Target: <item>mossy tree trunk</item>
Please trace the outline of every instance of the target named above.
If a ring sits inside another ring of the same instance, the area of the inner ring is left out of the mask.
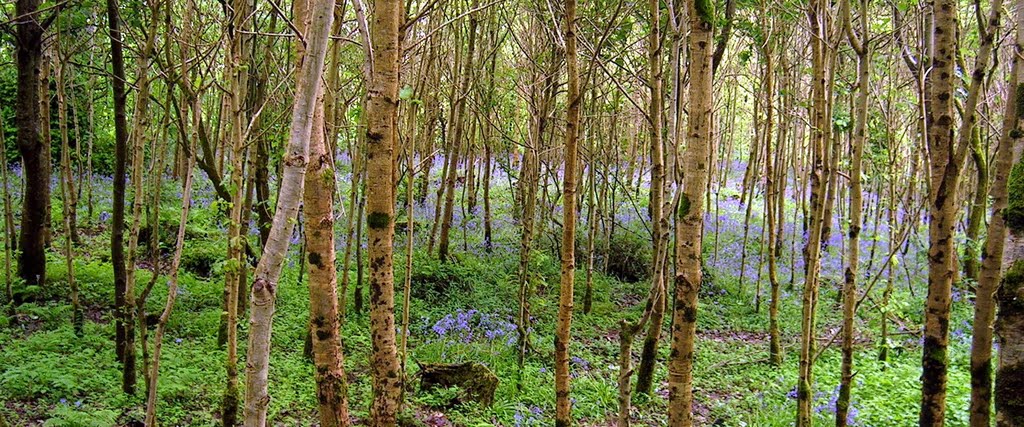
[[[252,27],[248,0],[234,0],[229,10],[231,23],[228,34],[228,66],[226,73],[230,90],[228,94],[229,116],[228,144],[231,148],[233,161],[230,177],[231,189],[231,207],[228,228],[228,244],[227,263],[224,274],[225,281],[224,302],[226,307],[224,327],[227,351],[225,366],[227,380],[222,405],[222,422],[225,427],[236,426],[238,405],[237,330],[239,298],[243,270],[242,217],[244,186],[244,165],[246,136],[244,130],[248,122],[248,115],[244,108],[246,101],[250,59],[248,54],[249,36],[243,33]]]
[[[662,89],[662,47],[660,26],[661,16],[660,0],[648,0],[648,14],[651,27],[647,41],[649,73],[650,102],[647,114],[650,132],[651,175],[649,205],[652,242],[652,290],[657,291],[658,298],[654,300],[650,323],[643,342],[640,361],[637,370],[636,393],[641,394],[650,394],[652,387],[658,346],[664,322],[666,288],[664,263],[667,259],[668,219],[664,216],[665,182],[666,177],[663,132],[663,115],[664,95]]]
[[[813,403],[812,377],[816,339],[816,323],[815,316],[818,299],[823,232],[825,228],[828,190],[832,176],[826,145],[831,140],[830,87],[831,76],[828,43],[832,28],[828,3],[821,0],[812,0],[807,12],[811,33],[812,56],[811,117],[808,178],[810,197],[807,215],[807,237],[804,248],[805,266],[805,280],[802,294],[801,339],[797,393],[797,427],[807,427],[812,425],[813,415],[812,407]]]
[[[395,162],[397,138],[397,112],[401,41],[400,30],[403,18],[403,3],[398,0],[374,0],[373,4],[370,31],[372,54],[369,59],[372,71],[367,85],[367,103],[366,156],[367,178],[366,216],[370,273],[370,329],[373,348],[370,357],[373,397],[370,407],[370,427],[395,426],[400,403],[402,378],[397,353],[394,312],[394,282],[393,259],[395,196]]]
[[[996,426],[1001,427],[1014,427],[1024,425],[1024,398],[1020,392],[1024,387],[1024,163],[1021,159],[1021,121],[1024,117],[1024,63],[1020,56],[1024,49],[1024,32],[1020,29],[1024,21],[1024,0],[1015,2],[1015,21],[1018,27],[1014,52],[1013,74],[1011,79],[1015,102],[1008,102],[1003,135],[998,148],[993,169],[996,175],[992,188],[993,214],[989,229],[989,237],[983,257],[981,278],[978,294],[980,299],[983,291],[989,294],[997,289],[998,313],[995,323],[995,332],[999,339],[999,361],[995,378],[995,396]],[[990,363],[975,368],[972,351],[972,370],[990,369]],[[1006,269],[1000,284],[995,283],[1002,267]],[[984,344],[990,352],[991,344],[979,342],[973,350],[977,351]],[[972,423],[975,403],[972,399]]]

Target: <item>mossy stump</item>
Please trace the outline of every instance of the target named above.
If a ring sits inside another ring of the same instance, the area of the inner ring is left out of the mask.
[[[452,405],[472,401],[484,406],[491,406],[494,401],[494,397],[499,381],[496,375],[488,368],[482,364],[475,362],[454,364],[420,364],[420,387],[423,392],[437,388],[443,388],[456,387],[462,391],[461,396],[456,402],[451,402]]]

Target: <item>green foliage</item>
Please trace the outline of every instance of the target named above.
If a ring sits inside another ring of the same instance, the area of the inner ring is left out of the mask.
[[[224,264],[227,251],[226,242],[206,241],[201,240],[190,242],[190,250],[183,254],[181,262],[181,268],[199,276],[206,277],[212,277]]]
[[[109,409],[99,409],[93,410],[76,408],[65,404],[59,404],[51,413],[51,418],[44,423],[44,427],[105,427],[116,425],[118,416],[117,412]]]
[[[624,232],[614,235],[608,244],[607,273],[621,281],[630,282],[636,282],[649,277],[652,255],[649,241],[639,235],[628,232]]]
[[[715,22],[715,6],[713,0],[695,0],[695,5],[696,13],[709,28],[713,30]]]
[[[1008,178],[1008,204],[1003,212],[1003,216],[1009,229],[1014,233],[1019,233],[1024,232],[1024,161],[1018,161],[1013,167]]]

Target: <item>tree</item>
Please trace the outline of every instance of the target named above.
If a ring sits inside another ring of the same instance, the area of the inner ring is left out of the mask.
[[[693,425],[692,408],[693,399],[692,384],[692,370],[696,335],[697,301],[702,279],[702,241],[705,194],[710,167],[708,163],[713,127],[713,104],[712,67],[715,14],[710,3],[698,0],[688,0],[686,4],[691,32],[689,42],[691,55],[689,97],[688,145],[684,157],[684,171],[683,190],[676,215],[676,273],[674,284],[673,320],[669,369],[669,424],[675,426],[689,427]]]
[[[124,219],[127,158],[127,144],[128,134],[126,109],[127,97],[125,86],[126,81],[123,52],[123,42],[120,29],[120,14],[117,0],[106,0],[107,16],[111,49],[111,61],[112,71],[111,82],[113,97],[115,135],[112,220],[111,231],[111,261],[113,265],[115,304],[115,348],[118,361],[126,363],[128,325],[130,321],[126,314],[129,303],[125,294],[127,279],[124,256]],[[122,387],[125,392],[132,390],[127,381],[123,381]]]
[[[43,64],[43,35],[51,19],[43,19],[40,15],[40,0],[18,0],[15,6],[16,21],[15,42],[15,56],[18,84],[15,111],[17,127],[16,141],[22,158],[25,182],[19,242],[19,275],[26,285],[43,286],[46,278],[45,240],[50,194],[50,164],[49,151],[42,136],[42,128],[50,126],[49,117],[42,117],[40,110],[42,97],[40,80],[47,77],[40,72]]]
[[[190,155],[185,161],[186,167],[183,182],[182,205],[171,264],[171,276],[169,280],[169,289],[164,308],[158,319],[154,341],[154,352],[152,365],[148,375],[147,394],[145,418],[145,425],[152,426],[157,426],[156,414],[157,384],[163,336],[178,294],[178,275],[185,239],[186,225],[191,204],[192,177],[193,171],[193,160]]]
[[[666,297],[665,270],[669,224],[663,208],[665,201],[665,185],[666,175],[663,130],[663,117],[664,95],[662,89],[662,47],[660,31],[660,0],[649,0],[648,5],[651,30],[648,36],[648,49],[650,96],[650,104],[647,116],[650,126],[651,183],[650,192],[651,231],[653,252],[651,273],[653,283],[652,288],[657,291],[657,299],[652,300],[651,320],[642,346],[640,363],[637,369],[637,380],[636,389],[638,394],[649,394],[652,388],[654,368],[658,345],[663,327]]]
[[[326,140],[324,89],[321,85],[317,95],[313,115],[313,121],[309,144],[309,160],[305,177],[303,204],[305,229],[305,253],[309,274],[308,279],[310,307],[311,340],[321,426],[328,427],[348,426],[349,420],[347,391],[340,334],[341,330],[337,291],[336,255],[334,241],[334,207],[335,181],[333,153]],[[296,10],[309,8],[310,2],[296,4]],[[306,14],[305,9],[296,15]]]
[[[846,427],[853,375],[853,355],[854,326],[856,306],[860,240],[862,217],[863,192],[861,183],[863,156],[866,138],[868,89],[870,77],[870,49],[868,45],[868,2],[861,0],[860,6],[859,30],[853,30],[851,22],[851,0],[846,0],[841,5],[842,25],[851,47],[857,55],[857,74],[854,127],[851,143],[849,210],[849,227],[846,252],[847,256],[842,293],[843,318],[842,333],[842,353],[840,389],[836,404],[836,427]]]
[[[453,114],[451,118],[452,136],[446,156],[447,164],[447,175],[444,180],[444,190],[445,198],[438,247],[438,259],[447,260],[449,253],[450,232],[453,215],[455,191],[455,184],[458,173],[458,162],[467,121],[465,112],[466,98],[470,96],[469,89],[471,80],[475,73],[474,65],[476,40],[477,18],[475,13],[469,16],[469,31],[466,38],[468,43],[467,52],[463,60],[464,65],[460,71],[461,81],[457,92],[453,94]],[[472,7],[478,8],[479,0],[473,0]],[[467,167],[467,171],[472,169],[471,162]]]
[[[1024,34],[1021,30],[1024,19],[1024,4],[1016,0],[1014,20],[1018,27],[1014,45],[1014,60],[1011,78],[1012,102],[1008,102],[1007,113],[1004,124],[1013,126],[1006,126],[997,151],[995,171],[996,179],[992,186],[993,210],[989,239],[983,259],[982,280],[986,281],[986,288],[979,287],[979,294],[997,289],[998,314],[995,324],[995,332],[999,339],[999,363],[996,369],[995,394],[996,426],[1001,427],[1024,426],[1024,404],[1020,397],[1024,367],[1024,269],[1024,163],[1021,159],[1021,123],[1024,113],[1020,109],[1024,96],[1024,65],[1020,56],[1024,49]],[[1000,270],[1005,271],[997,288],[993,282]],[[1001,254],[997,251],[1001,233],[1005,238]],[[1006,227],[1002,232],[991,227],[999,225]],[[990,245],[993,249],[991,253],[987,252]],[[972,353],[972,370],[974,358]]]
[[[1008,183],[1015,156],[1015,146],[1019,145],[1019,122],[1018,102],[1006,102],[1000,138],[993,161],[993,178],[990,188],[992,203],[992,212],[983,249],[976,294],[971,354],[972,389],[971,400],[971,425],[991,426],[992,400],[992,348],[993,328],[996,312],[996,294],[1000,288],[1008,232],[1007,213],[1009,202]],[[1020,83],[1020,78],[1024,71],[1024,61],[1020,56],[1024,51],[1024,29],[1019,26],[1024,20],[1024,8],[1021,1],[1017,1],[1014,19],[1018,24],[1013,48],[1015,53],[1008,81],[1010,90],[1016,91]],[[997,425],[1009,425],[1010,419],[999,421],[999,415],[1006,416],[1006,403],[997,403]],[[1011,401],[1003,391],[996,395],[997,402]],[[1001,307],[1010,307],[1005,298],[998,301]],[[1008,313],[1000,311],[1000,320],[1005,322]],[[1005,373],[997,377],[997,381],[1004,381],[1007,377]],[[1012,92],[1012,96],[1020,97],[1020,93]],[[1009,331],[1001,331],[1001,336]]]
[[[561,247],[561,262],[558,313],[555,334],[555,382],[556,408],[555,425],[559,427],[570,427],[573,423],[571,415],[569,373],[569,355],[570,331],[573,311],[575,264],[575,247],[577,208],[577,178],[578,154],[577,149],[579,134],[581,95],[577,57],[576,0],[566,0],[565,5],[564,18],[564,32],[566,63],[568,76],[568,86],[564,151],[563,200],[563,229]]]
[[[366,158],[367,180],[366,215],[370,272],[370,324],[373,347],[370,357],[373,382],[373,401],[370,408],[370,425],[376,427],[388,427],[396,425],[402,379],[397,353],[394,313],[394,283],[393,256],[395,196],[395,169],[398,91],[401,50],[401,34],[403,3],[397,0],[374,0],[373,5],[370,32],[371,55],[367,59],[372,70],[367,86],[366,115]]]
[[[954,137],[953,119],[956,46],[957,10],[955,1],[937,0],[929,12],[934,16],[931,30],[933,35],[932,68],[927,74],[924,87],[928,90],[925,106],[925,121],[929,160],[929,184],[928,205],[929,209],[928,292],[925,307],[924,342],[922,352],[922,400],[919,422],[922,426],[944,426],[946,406],[946,387],[948,368],[949,317],[954,277],[958,271],[954,249],[954,231],[958,210],[957,189],[964,160],[969,149],[973,127],[977,121],[976,110],[994,40],[994,31],[998,26],[1001,1],[994,2],[987,26],[979,19],[979,31],[983,34],[964,105],[959,140]]]
[[[831,23],[828,12],[828,4],[821,0],[813,0],[807,11],[811,31],[812,67],[810,150],[810,196],[807,231],[808,235],[804,248],[805,266],[805,278],[802,299],[801,343],[799,363],[799,378],[797,388],[797,427],[807,427],[811,425],[813,412],[812,377],[815,349],[816,325],[815,314],[817,306],[821,268],[820,260],[828,215],[827,200],[830,195],[828,191],[832,177],[831,162],[828,155],[827,143],[831,140],[831,74],[828,67],[830,62],[827,42],[831,33]]]
[[[249,36],[242,33],[252,27],[250,2],[246,0],[234,0],[227,12],[230,23],[228,30],[227,68],[225,72],[230,90],[228,96],[229,116],[229,128],[226,134],[228,141],[223,145],[231,147],[232,163],[230,175],[231,205],[228,232],[227,266],[224,273],[225,285],[224,298],[225,310],[224,327],[227,351],[225,366],[227,380],[222,405],[222,422],[225,427],[236,426],[238,408],[237,325],[240,288],[244,279],[243,240],[242,234],[243,196],[247,191],[244,181],[247,112],[245,108],[250,63],[248,54]]]
[[[269,403],[268,382],[271,324],[274,311],[279,279],[293,229],[304,187],[304,181],[309,155],[309,142],[313,128],[313,117],[317,101],[333,17],[334,0],[316,0],[310,8],[309,19],[304,36],[306,44],[296,77],[296,94],[291,119],[291,128],[287,146],[282,160],[283,168],[281,175],[277,205],[268,238],[255,272],[250,301],[250,331],[247,353],[245,409],[245,426],[250,427],[261,427],[266,425],[267,410]]]

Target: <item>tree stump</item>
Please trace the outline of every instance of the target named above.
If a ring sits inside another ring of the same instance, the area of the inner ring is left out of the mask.
[[[468,401],[476,402],[484,406],[490,406],[493,402],[495,393],[499,380],[491,370],[482,364],[474,362],[456,364],[421,364],[420,379],[421,390],[426,391],[436,388],[456,387],[462,391],[461,396],[457,401],[451,402],[451,406]]]

